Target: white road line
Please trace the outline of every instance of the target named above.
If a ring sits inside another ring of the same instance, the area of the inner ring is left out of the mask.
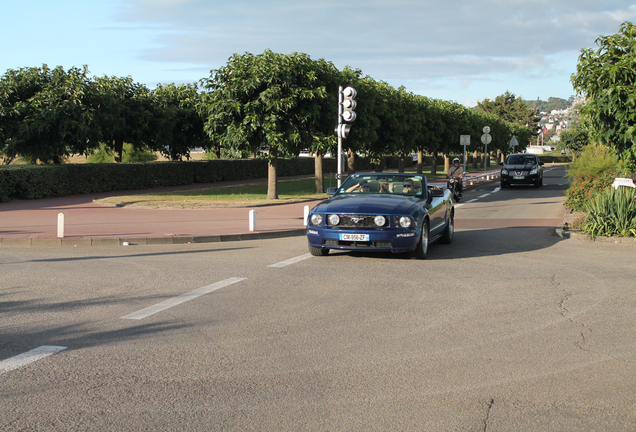
[[[170,308],[193,299],[244,280],[247,278],[242,278],[234,277],[188,292],[172,298],[130,314],[120,317],[123,319],[131,319],[140,320],[154,314]]]
[[[0,362],[0,375],[2,374],[29,364],[61,351],[67,348],[62,346],[41,346],[32,350],[4,360]]]
[[[484,198],[490,195],[490,193],[486,194],[485,194],[478,197],[479,198]]]
[[[312,257],[313,256],[309,253],[293,258],[280,262],[267,266],[269,267],[284,267],[301,261]]]
[[[469,203],[474,202],[479,200],[477,199],[473,199],[468,201],[464,202],[466,203]]]

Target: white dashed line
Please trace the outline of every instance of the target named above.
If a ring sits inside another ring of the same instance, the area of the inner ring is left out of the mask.
[[[2,374],[29,364],[61,351],[67,348],[62,346],[48,346],[41,346],[25,353],[0,361],[0,375]]]
[[[270,267],[276,267],[274,268],[284,267],[301,261],[312,257],[312,255],[308,253],[303,255],[293,258],[277,263],[267,266]]]
[[[242,278],[234,277],[192,291],[167,300],[133,313],[126,315],[120,318],[127,319],[131,319],[140,320],[154,314],[170,308],[193,299],[244,280],[247,278]]]

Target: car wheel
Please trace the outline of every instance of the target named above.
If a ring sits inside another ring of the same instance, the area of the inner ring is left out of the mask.
[[[311,246],[309,246],[309,250],[312,256],[327,256],[329,253],[329,249],[325,248],[319,248]]]
[[[534,183],[534,187],[537,188],[541,187],[542,183],[542,179],[536,179],[538,180]]]
[[[509,185],[507,183],[501,182],[500,185],[501,189],[505,188]]]
[[[451,210],[445,230],[440,240],[441,243],[448,244],[452,243],[454,235],[454,212],[452,211]]]
[[[422,260],[427,258],[429,243],[429,226],[428,219],[425,219],[422,227],[420,239],[412,256],[417,259],[422,259]]]

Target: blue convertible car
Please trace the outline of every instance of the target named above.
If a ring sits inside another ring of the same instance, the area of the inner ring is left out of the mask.
[[[444,243],[451,243],[454,235],[454,209],[450,191],[445,188],[428,185],[425,176],[400,173],[365,173],[350,175],[340,187],[327,190],[331,197],[315,206],[308,215],[307,234],[309,249],[312,255],[321,256],[327,255],[330,249],[375,251],[408,252],[420,259],[426,259],[429,244],[438,239]]]

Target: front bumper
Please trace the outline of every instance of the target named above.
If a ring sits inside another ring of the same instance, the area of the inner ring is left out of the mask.
[[[309,226],[307,229],[307,237],[309,245],[313,247],[320,248],[347,250],[407,252],[415,249],[419,240],[419,230],[415,229],[398,229],[392,228],[388,229],[368,230],[351,230],[335,229]],[[341,240],[340,234],[364,234],[368,235],[368,241],[357,241]]]
[[[536,184],[539,180],[539,174],[529,174],[525,173],[521,175],[501,174],[500,179],[501,183],[516,185],[527,184],[525,185]]]

